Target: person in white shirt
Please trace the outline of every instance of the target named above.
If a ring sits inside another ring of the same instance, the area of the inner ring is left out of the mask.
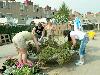
[[[38,52],[39,50],[39,48],[38,43],[34,34],[32,33],[34,32],[23,31],[18,33],[13,37],[13,39],[12,40],[14,45],[15,45],[16,48],[18,52],[18,62],[21,64],[26,64],[31,63],[32,65],[32,62],[31,61],[27,59],[27,46],[26,41],[33,40],[37,49]]]
[[[84,64],[84,60],[85,50],[86,44],[88,43],[89,39],[85,32],[79,31],[72,31],[71,30],[70,35],[72,41],[72,45],[71,49],[74,49],[75,46],[77,41],[76,42],[77,39],[81,41],[80,48],[79,47],[79,52],[80,60],[75,64],[78,65],[83,65]]]

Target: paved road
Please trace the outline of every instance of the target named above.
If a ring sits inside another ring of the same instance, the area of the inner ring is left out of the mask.
[[[11,55],[16,55],[17,52],[16,51],[15,46],[14,48],[13,44],[8,44],[6,45],[0,46],[0,57],[5,57]]]

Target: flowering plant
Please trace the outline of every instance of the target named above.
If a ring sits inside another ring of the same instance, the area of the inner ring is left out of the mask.
[[[2,71],[2,73],[3,75],[45,75],[44,73],[42,73],[40,74],[41,70],[38,65],[35,64],[33,65],[33,64],[27,64],[27,65],[19,63],[16,59],[11,59],[11,58],[6,60],[6,61],[4,62],[4,66],[2,66],[3,67],[3,69],[0,69],[0,71]],[[46,74],[46,75],[48,75]]]

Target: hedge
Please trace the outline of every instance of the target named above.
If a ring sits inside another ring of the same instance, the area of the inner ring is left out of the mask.
[[[17,33],[23,31],[27,31],[31,32],[31,31],[34,26],[33,25],[29,26],[23,26],[21,25],[15,26],[3,25],[5,26],[0,26],[0,34],[8,34]]]

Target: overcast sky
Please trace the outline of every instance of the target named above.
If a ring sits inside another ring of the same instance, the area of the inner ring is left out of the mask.
[[[77,11],[81,13],[85,13],[89,11],[96,13],[96,12],[100,12],[100,0],[30,0],[34,2],[34,4],[38,4],[40,6],[45,7],[47,5],[51,6],[53,10],[54,8],[58,9],[59,9],[59,8],[63,2],[65,2],[67,6],[71,9],[73,9],[73,11]],[[15,0],[18,1],[23,2],[26,0]]]

